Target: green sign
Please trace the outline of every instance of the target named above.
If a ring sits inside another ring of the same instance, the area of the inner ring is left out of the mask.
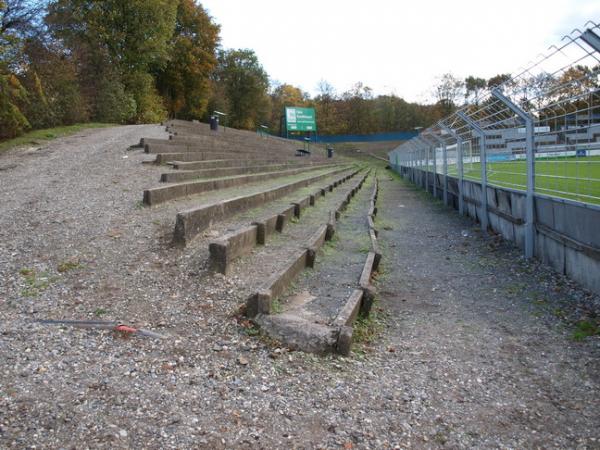
[[[287,131],[316,131],[316,114],[314,108],[287,107],[285,108],[286,118],[286,123]]]

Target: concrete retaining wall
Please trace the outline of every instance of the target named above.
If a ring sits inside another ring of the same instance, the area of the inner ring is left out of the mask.
[[[558,272],[571,278],[592,291],[600,294],[600,207],[588,204],[536,194],[534,199],[535,215],[535,256]],[[524,248],[526,215],[525,211],[526,197],[524,192],[500,187],[488,186],[486,194],[489,226],[508,240],[513,241],[519,248]],[[464,179],[465,214],[480,222],[482,216],[481,197],[481,183]],[[393,169],[411,180],[420,187],[425,188],[425,176],[421,170],[405,167],[396,167]],[[448,176],[448,196],[450,205],[458,210],[458,179]],[[437,198],[442,198],[442,178],[439,174],[436,178],[437,186]],[[433,177],[429,175],[428,190],[432,193]]]

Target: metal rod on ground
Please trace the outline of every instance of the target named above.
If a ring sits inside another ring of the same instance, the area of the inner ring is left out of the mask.
[[[126,326],[119,322],[103,321],[97,321],[91,320],[87,321],[77,320],[38,320],[35,322],[45,325],[66,325],[78,328],[83,328],[102,329],[118,331],[124,331],[128,333],[135,334],[161,339],[167,338],[167,336],[144,329],[137,329]]]
[[[480,147],[481,182],[481,217],[480,219],[482,231],[487,232],[489,220],[488,222],[487,191],[487,180],[486,157],[486,138],[484,130],[474,121],[462,111],[458,111],[457,115],[467,123],[472,129],[479,139]],[[472,155],[471,157],[471,164],[472,162]]]
[[[514,103],[497,89],[491,91],[492,96],[499,100],[514,113],[524,122],[526,135],[525,139],[526,147],[527,178],[526,195],[526,212],[525,235],[525,258],[532,258],[534,255],[535,242],[534,205],[535,181],[535,159],[534,136],[534,124],[532,116]]]

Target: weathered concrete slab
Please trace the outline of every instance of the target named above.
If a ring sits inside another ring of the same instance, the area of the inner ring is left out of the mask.
[[[581,251],[566,246],[564,247],[565,255],[565,271],[566,275],[585,286],[589,289],[595,292],[600,292],[600,260],[588,256]]]
[[[361,313],[365,315],[369,314],[374,298],[375,291],[373,286],[370,281],[371,279],[371,274],[372,274],[376,256],[374,252],[369,252],[366,259],[360,276],[359,283],[360,286],[363,291],[363,300],[361,308]]]
[[[256,220],[252,224],[257,226],[257,244],[261,245],[265,245],[268,238],[271,235],[278,229],[277,227],[279,218],[279,214],[275,214],[270,216]]]
[[[278,220],[276,228],[279,232],[283,231],[284,227],[290,222],[295,215],[296,205],[291,205],[284,208],[278,215]]]
[[[251,225],[224,236],[220,239],[209,244],[209,263],[211,270],[224,274],[229,274],[233,260],[243,255],[250,253],[257,243],[258,227],[255,225]]]
[[[239,158],[240,155],[236,153],[226,152],[211,152],[209,153],[191,152],[185,153],[160,153],[156,155],[155,164],[165,164],[171,161],[189,162],[190,161],[203,161],[221,159],[230,159]]]
[[[300,218],[303,211],[311,205],[311,198],[309,195],[291,203],[294,207],[294,213],[297,218]]]
[[[148,189],[144,191],[143,202],[149,206],[154,206],[163,202],[183,197],[195,195],[206,192],[239,186],[253,182],[264,181],[279,177],[294,175],[314,170],[320,169],[323,167],[311,166],[267,173],[262,173],[250,175],[246,175],[202,181],[193,181]]]
[[[307,267],[314,267],[316,256],[317,251],[321,248],[326,240],[327,234],[327,224],[322,224],[313,234],[307,241],[306,246],[309,251],[307,261]]]
[[[323,355],[335,351],[338,338],[339,331],[334,328],[325,325],[314,323],[292,314],[283,314],[273,315],[259,315],[253,320],[271,336],[280,341],[292,349]]]
[[[184,246],[199,233],[203,231],[213,223],[235,214],[284,196],[299,188],[304,187],[341,172],[348,169],[344,167],[329,172],[294,182],[285,184],[259,193],[242,196],[203,205],[182,211],[177,214],[174,232],[174,244]]]
[[[174,172],[162,173],[160,181],[170,183],[181,182],[206,178],[210,178],[227,177],[241,175],[265,173],[270,173],[278,171],[284,171],[303,168],[330,167],[325,164],[319,165],[275,164],[255,166],[250,167],[244,166],[225,168],[220,168],[196,170],[192,171],[188,170],[179,170]]]
[[[347,300],[335,319],[332,324],[333,326],[338,327],[348,326],[352,324],[358,315],[360,308],[361,303],[363,296],[363,291],[360,289],[355,289]]]

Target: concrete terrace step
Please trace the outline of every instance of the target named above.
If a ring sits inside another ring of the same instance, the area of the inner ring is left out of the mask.
[[[181,246],[185,246],[200,233],[215,223],[252,208],[257,207],[281,198],[293,192],[323,180],[331,176],[348,170],[348,166],[320,171],[315,174],[311,174],[295,180],[277,184],[275,179],[269,187],[264,187],[259,190],[245,189],[246,194],[239,194],[234,197],[220,199],[181,211],[177,214],[174,233],[174,244]]]
[[[287,204],[281,206],[276,210],[267,214],[262,213],[244,225],[210,243],[210,255],[209,262],[213,270],[225,274],[230,272],[234,261],[240,257],[252,252],[257,246],[267,245],[263,250],[273,249],[270,241],[277,240],[278,233],[286,235],[285,242],[297,242],[297,239],[290,239],[288,227],[297,228],[299,222],[303,228],[310,228],[311,224],[326,225],[330,218],[329,211],[338,203],[337,198],[344,195],[350,180],[358,174],[360,170],[353,170],[349,173],[344,173],[338,176],[333,180],[325,180],[312,188],[310,192],[300,192],[294,197],[290,198]],[[254,274],[257,267],[265,268],[265,262],[262,257],[261,260],[248,264]],[[334,233],[333,223],[329,232],[329,237]]]
[[[317,353],[339,352],[345,354],[349,352],[352,339],[352,330],[351,325],[361,309],[366,315],[369,311],[372,299],[371,274],[375,265],[376,255],[372,250],[370,235],[373,230],[369,225],[368,211],[372,210],[372,198],[375,185],[374,177],[370,177],[368,182],[341,216],[336,227],[335,246],[328,246],[326,251],[319,253],[312,266],[315,270],[307,272],[296,280],[291,289],[282,290],[279,286],[279,295],[271,297],[271,314],[257,309],[255,320],[271,336],[283,342],[290,347]],[[268,304],[265,294],[261,294],[264,290],[258,293],[257,301]]]
[[[181,143],[175,144],[170,141],[164,141],[171,143],[151,144],[144,145],[144,152],[149,154],[166,153],[209,152],[255,153],[276,152],[289,153],[295,151],[296,146],[287,148],[282,148],[278,146],[241,143],[232,144],[223,142],[209,143]]]
[[[324,166],[324,164],[313,163],[305,164],[291,164],[273,164],[250,166],[223,167],[190,171],[179,170],[174,172],[164,173],[161,176],[161,182],[171,183],[206,178],[234,176],[238,175],[282,171],[296,168],[307,167],[305,168]]]
[[[198,153],[200,152],[188,152],[184,153],[160,153],[156,155],[155,164],[165,164],[174,161],[185,162],[206,161],[220,159],[236,159],[252,160],[256,155],[247,153],[243,154],[230,152],[223,153],[211,152]],[[283,161],[292,160],[297,160],[299,159],[292,154],[285,154],[269,155],[259,154],[263,159],[266,155],[271,159]],[[311,155],[310,160],[325,160],[325,158],[313,157]]]
[[[215,169],[237,167],[249,167],[262,166],[274,164],[302,165],[319,164],[320,162],[315,163],[298,158],[283,161],[276,159],[241,159],[238,158],[234,159],[210,160],[206,161],[188,162],[172,161],[171,164],[172,168],[178,170],[198,170]]]
[[[148,189],[143,192],[143,203],[148,206],[153,206],[168,201],[184,197],[200,194],[205,192],[239,186],[250,183],[288,176],[335,166],[336,165],[322,165],[296,168],[287,170],[259,173],[255,174],[224,177],[207,180],[192,181]]]

